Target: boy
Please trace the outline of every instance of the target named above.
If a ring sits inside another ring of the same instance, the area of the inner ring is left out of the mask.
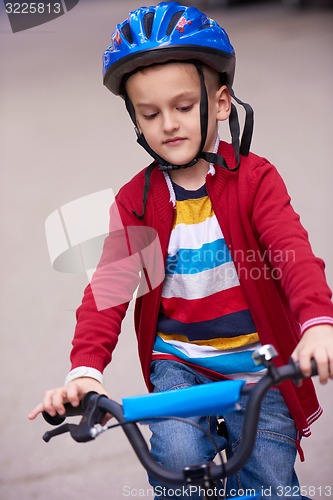
[[[149,390],[161,391],[228,378],[241,378],[255,382],[263,373],[253,365],[251,354],[260,344],[273,343],[279,353],[278,363],[287,362],[290,356],[299,360],[305,374],[310,374],[310,359],[314,356],[318,365],[320,381],[324,383],[333,376],[333,308],[321,261],[312,254],[306,234],[292,208],[284,184],[275,169],[268,161],[249,152],[252,133],[252,109],[234,96],[232,89],[235,61],[234,51],[224,30],[196,9],[168,2],[132,12],[112,35],[112,44],[104,54],[104,84],[115,94],[123,97],[136,129],[139,143],[154,157],[154,162],[121,189],[111,210],[110,234],[106,241],[101,262],[79,308],[71,358],[73,367],[63,387],[46,392],[43,401],[29,414],[32,420],[44,409],[52,415],[64,412],[63,403],[69,401],[75,405],[90,389],[104,394],[102,372],[111,359],[129,299],[112,301],[109,295],[127,297],[128,291],[135,288],[138,270],[132,262],[121,272],[108,268],[108,262],[130,253],[130,229],[136,226],[139,230],[135,245],[145,247],[145,227],[156,230],[164,259],[165,279],[136,300],[135,322],[143,373]],[[322,414],[311,381],[307,379],[299,389],[288,383],[269,392],[265,399],[254,454],[241,472],[228,480],[228,491],[253,488],[259,492],[271,487],[273,498],[288,485],[297,493],[298,481],[293,467],[301,435],[310,435],[309,425]],[[171,468],[212,460],[216,452],[203,436],[180,423],[165,422],[152,425],[151,451],[156,459]],[[233,453],[237,446],[246,396],[238,413],[225,416]],[[231,96],[245,107],[246,117],[241,143],[237,117]],[[232,146],[218,139],[218,121],[230,122]],[[215,422],[201,417],[197,422],[210,431],[217,441]],[[149,479],[153,487],[162,486],[153,478]],[[275,456],[271,464],[266,456]]]

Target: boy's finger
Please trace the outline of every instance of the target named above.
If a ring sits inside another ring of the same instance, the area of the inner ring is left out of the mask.
[[[67,396],[68,402],[69,402],[74,406],[78,406],[80,402],[80,395],[79,393],[81,392],[78,386],[74,383],[69,383],[67,386]]]
[[[311,356],[309,354],[302,352],[304,353],[301,352],[298,357],[298,363],[299,361],[300,368],[303,374],[307,377],[311,376],[312,370],[311,360]]]
[[[317,355],[316,360],[317,368],[318,370],[319,380],[321,384],[325,384],[328,382],[329,374],[329,363],[327,357],[328,356],[322,357],[318,357]]]
[[[28,415],[28,419],[33,420],[42,412],[44,408],[42,403],[41,403],[35,407]]]
[[[52,393],[52,404],[58,414],[62,415],[65,413],[65,409],[64,404],[68,401],[68,397],[66,388],[62,387]]]

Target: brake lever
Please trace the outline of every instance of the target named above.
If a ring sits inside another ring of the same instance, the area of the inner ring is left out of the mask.
[[[69,432],[72,438],[77,442],[87,442],[93,440],[99,433],[96,429],[95,425],[101,422],[106,413],[99,409],[98,405],[100,398],[107,397],[96,393],[88,393],[84,400],[84,410],[82,418],[79,424],[72,424],[66,423],[50,431],[48,431],[43,435],[43,439],[45,442],[49,442],[51,438],[64,433]]]

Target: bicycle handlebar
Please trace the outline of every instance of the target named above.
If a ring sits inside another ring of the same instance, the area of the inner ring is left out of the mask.
[[[145,440],[136,423],[143,416],[134,419],[125,416],[123,405],[111,400],[107,396],[94,393],[88,393],[77,408],[65,403],[66,412],[65,416],[52,417],[43,411],[44,418],[52,425],[58,425],[64,421],[67,416],[82,415],[82,420],[78,425],[66,423],[55,429],[45,433],[43,438],[47,443],[52,437],[69,431],[73,439],[79,442],[85,442],[93,439],[106,428],[97,427],[108,412],[119,422],[138,458],[147,472],[156,478],[168,484],[178,485],[187,483],[198,484],[207,479],[215,481],[223,477],[227,477],[240,470],[248,459],[254,446],[261,404],[262,400],[269,389],[288,379],[292,380],[296,383],[305,377],[301,371],[299,364],[291,360],[288,364],[277,368],[271,362],[267,363],[267,372],[258,383],[251,385],[239,384],[239,395],[249,393],[249,398],[245,413],[242,431],[242,440],[238,450],[226,463],[219,465],[212,462],[194,467],[188,467],[181,471],[171,471],[160,465],[152,458]],[[162,413],[156,410],[153,415],[145,416],[154,418],[172,416],[175,408],[180,409],[179,400],[170,400],[170,393],[175,392],[180,397],[190,392],[192,397],[196,393],[203,391],[209,387],[217,387],[221,400],[223,386],[226,382],[213,382],[215,383],[196,387],[186,388],[179,390],[133,398],[126,398],[123,403],[130,400],[134,401],[134,406],[141,407],[143,401],[159,395],[160,401],[167,401],[169,406],[164,405]],[[311,376],[317,375],[317,367],[313,359]],[[205,414],[197,409],[192,415]],[[160,410],[160,405],[156,404],[155,409]],[[196,400],[203,400],[201,396]],[[227,410],[233,406],[233,402]],[[186,407],[183,403],[182,408]]]

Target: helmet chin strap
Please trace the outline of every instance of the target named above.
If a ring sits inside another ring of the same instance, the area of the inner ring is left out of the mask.
[[[200,106],[200,117],[201,137],[201,141],[197,155],[189,162],[185,164],[171,165],[168,161],[157,154],[149,145],[145,138],[143,133],[141,133],[137,125],[134,106],[126,93],[125,102],[127,110],[134,124],[137,137],[137,143],[141,145],[157,162],[159,165],[159,170],[166,171],[176,170],[184,168],[188,168],[196,164],[200,158],[210,162],[215,160],[211,160],[211,155],[218,156],[220,156],[214,153],[205,153],[203,150],[207,137],[208,121],[208,98],[202,65],[195,61],[194,64],[199,74],[201,91]],[[217,162],[225,168],[228,168],[224,159],[220,157],[222,161]]]
[[[241,145],[239,140],[240,132],[237,110],[233,103],[231,106],[231,113],[229,119],[229,124],[233,147],[236,155],[236,167],[232,169],[229,168],[224,158],[217,153],[203,151],[207,136],[208,120],[208,98],[203,69],[200,63],[193,61],[199,75],[201,91],[200,110],[201,143],[197,155],[189,162],[185,164],[171,165],[168,161],[157,154],[149,145],[143,133],[139,130],[136,119],[134,107],[127,94],[125,96],[125,104],[135,128],[137,137],[137,141],[159,165],[159,170],[168,171],[191,167],[197,163],[199,159],[203,159],[209,163],[213,163],[225,169],[232,171],[238,170],[240,163],[240,155],[248,156],[252,137],[254,120],[252,107],[248,104],[243,102],[235,96],[232,88],[228,86],[229,91],[231,96],[236,102],[244,107],[246,114],[244,128],[242,136]]]
[[[177,165],[172,165],[166,160],[160,156],[150,147],[143,134],[139,129],[137,124],[134,107],[126,92],[125,95],[125,104],[134,126],[137,137],[137,143],[141,145],[155,160],[146,170],[145,175],[145,183],[143,197],[143,208],[142,215],[133,210],[133,213],[141,220],[144,218],[150,185],[150,179],[153,169],[158,165],[160,170],[165,171],[169,171],[187,168],[191,167],[197,163],[199,159],[203,159],[209,163],[215,164],[231,172],[238,171],[240,164],[240,155],[247,156],[249,153],[253,130],[254,120],[252,107],[248,104],[243,102],[236,97],[231,87],[227,86],[231,96],[236,102],[244,107],[246,114],[242,138],[240,144],[240,129],[237,110],[234,104],[231,105],[231,113],[229,119],[229,124],[232,142],[236,157],[236,166],[232,169],[228,166],[224,157],[217,153],[203,151],[207,136],[208,122],[208,98],[202,65],[195,61],[193,63],[196,67],[199,75],[201,88],[200,111],[201,143],[197,154],[189,163]]]

